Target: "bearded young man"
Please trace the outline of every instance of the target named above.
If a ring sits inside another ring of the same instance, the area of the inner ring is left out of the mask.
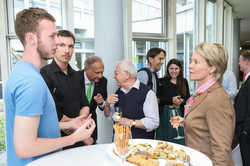
[[[72,121],[58,123],[55,104],[46,84],[39,72],[45,60],[53,58],[59,43],[57,35],[58,32],[54,23],[55,21],[54,17],[48,13],[44,9],[36,8],[29,8],[21,11],[16,15],[15,26],[16,33],[24,47],[23,55],[21,60],[17,62],[12,71],[7,82],[5,90],[6,129],[7,145],[7,161],[8,165],[23,166],[41,157],[45,154],[56,151],[65,146],[71,145],[82,140],[88,139],[92,133],[95,127],[94,121],[90,118],[84,121],[83,116],[70,120]],[[72,129],[76,130],[74,133],[66,137],[61,138],[60,129]]]

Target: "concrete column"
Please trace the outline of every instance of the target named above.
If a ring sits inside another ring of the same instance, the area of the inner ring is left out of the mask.
[[[224,31],[223,27],[224,21],[224,0],[218,0],[216,1],[217,5],[217,21],[216,26],[217,24],[216,31],[216,42],[221,44],[225,44],[223,43],[224,35]]]
[[[238,66],[240,51],[239,49],[240,45],[240,19],[234,19],[233,22],[233,50],[232,54],[233,58],[232,59],[233,63],[232,66],[232,70],[234,73],[236,77],[237,83],[239,82],[239,64]]]
[[[169,59],[175,58],[177,57],[176,42],[177,44],[176,33],[176,1],[174,0],[169,0],[168,3],[168,21],[168,39],[168,53],[167,55]]]
[[[0,26],[0,43],[1,47],[0,56],[0,61],[1,65],[0,66],[1,68],[0,73],[1,71],[2,81],[2,86],[3,94],[2,94],[4,97],[4,91],[6,83],[8,78],[9,72],[9,65],[8,56],[10,56],[10,55],[7,49],[8,49],[7,42],[6,33],[7,35],[7,10],[6,12],[7,6],[5,1],[0,1],[0,21],[2,24],[2,26]]]
[[[117,61],[124,59],[124,50],[123,15],[123,0],[94,0],[95,19],[95,54],[102,58],[105,66],[104,75],[108,80],[108,94],[114,93],[117,88],[116,81],[113,77],[114,72]],[[113,122],[107,120],[103,112],[98,110],[97,116],[98,126],[98,143],[108,143],[112,141],[113,131],[112,126]]]
[[[199,0],[197,5],[198,7],[197,6],[198,14],[197,13],[198,21],[198,27],[197,31],[198,35],[198,43],[200,43],[206,41],[206,0]]]

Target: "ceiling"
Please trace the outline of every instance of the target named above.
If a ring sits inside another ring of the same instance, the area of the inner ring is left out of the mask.
[[[250,9],[249,11],[250,4],[250,0],[226,0],[227,3],[231,6],[232,6],[233,10],[233,17],[235,18],[239,18],[241,19],[240,24],[240,46],[246,48],[250,48]]]

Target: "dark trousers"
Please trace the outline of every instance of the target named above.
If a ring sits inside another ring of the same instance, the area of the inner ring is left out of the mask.
[[[243,164],[243,166],[250,166],[250,134],[246,134],[242,133],[239,138],[240,147],[241,153]]]

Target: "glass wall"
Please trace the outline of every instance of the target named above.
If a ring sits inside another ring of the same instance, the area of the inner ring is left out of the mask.
[[[76,62],[75,63],[78,69],[83,69],[83,63],[87,57],[95,54],[94,47],[94,0],[74,0],[73,3],[74,7],[73,12],[74,10],[74,32],[76,40],[75,49],[75,58]],[[16,62],[22,57],[23,47],[21,43],[15,34],[14,29],[14,18],[16,14],[20,11],[25,8],[34,7],[38,7],[46,9],[50,13],[55,17],[56,21],[56,25],[58,30],[63,29],[63,20],[66,20],[66,18],[62,18],[62,13],[65,13],[63,6],[64,5],[61,0],[42,0],[44,1],[38,0],[14,0],[13,5],[14,9],[8,8],[14,12],[8,15],[13,16],[10,20],[12,20],[12,24],[11,22],[9,28],[10,36],[9,34],[10,48],[11,55],[10,60],[10,65],[12,69]]]
[[[166,21],[163,19],[168,17],[165,15],[167,7],[166,2],[162,0],[151,0],[147,1],[141,0],[132,0],[132,21],[133,41],[132,45],[133,55],[133,60],[138,69],[147,65],[147,60],[146,55],[149,49],[155,47],[161,48],[167,51],[166,32]],[[164,64],[158,74],[160,78],[164,76],[165,68],[165,64]],[[140,38],[143,36],[143,39]]]

